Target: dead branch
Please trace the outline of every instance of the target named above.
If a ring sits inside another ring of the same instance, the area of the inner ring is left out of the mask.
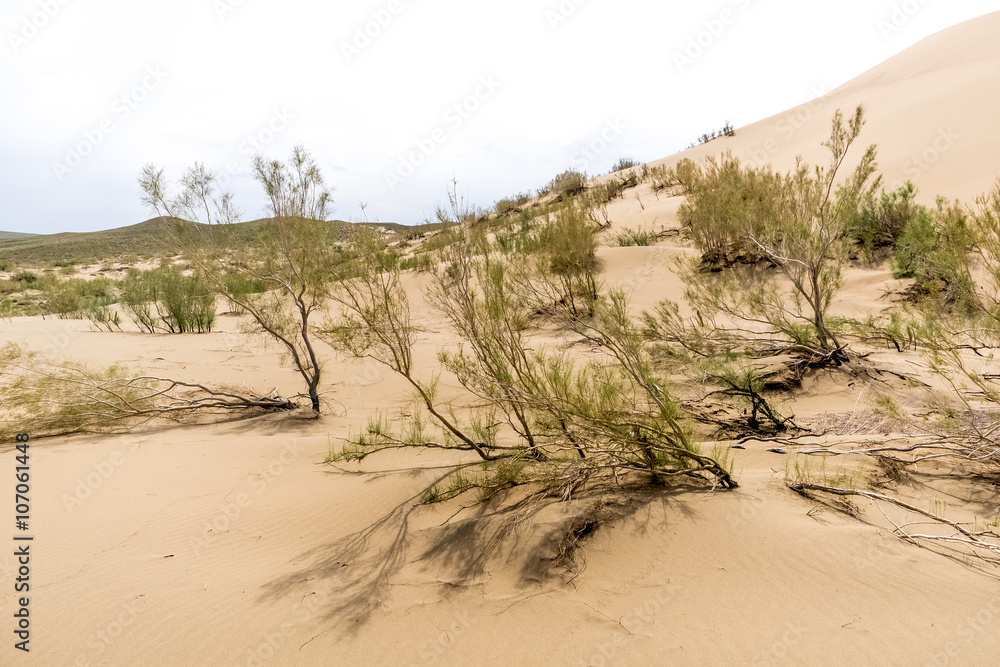
[[[992,531],[973,531],[961,523],[953,521],[890,496],[874,492],[808,483],[790,483],[789,488],[803,496],[809,498],[809,491],[821,492],[843,497],[862,497],[873,501],[889,522],[893,524],[894,532],[900,539],[921,547],[921,542],[940,542],[967,548],[972,556],[995,565],[1000,565],[1000,544],[992,540],[1000,538],[998,534]],[[913,522],[903,524],[891,521],[882,509],[880,503],[887,503],[907,512],[927,518],[933,524],[948,527],[956,532],[949,534],[925,534],[913,533],[908,530],[911,525],[920,525]]]

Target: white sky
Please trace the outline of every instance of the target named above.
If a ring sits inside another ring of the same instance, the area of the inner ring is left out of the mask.
[[[568,165],[603,174],[622,155],[646,162],[668,156],[729,119],[738,127],[787,109],[829,91],[935,31],[1000,8],[1000,1],[882,0],[719,0],[703,3],[638,0],[511,0],[490,4],[455,0],[379,0],[323,3],[294,0],[2,0],[0,14],[0,230],[39,233],[105,229],[137,223],[154,215],[138,202],[136,177],[145,162],[158,163],[176,178],[196,160],[227,176],[247,220],[263,216],[264,200],[248,171],[252,137],[267,157],[284,158],[296,143],[306,145],[335,189],[334,218],[360,219],[359,202],[367,202],[369,218],[412,225],[431,215],[453,174],[472,202],[485,206],[506,195],[539,187]],[[386,174],[397,174],[404,155],[422,162],[391,188]],[[693,61],[679,65],[676,56],[698,37],[705,46]],[[603,152],[587,157],[581,149],[603,135],[611,140]],[[385,27],[372,22],[367,46],[355,33],[380,15]],[[417,144],[432,154],[420,161]]]

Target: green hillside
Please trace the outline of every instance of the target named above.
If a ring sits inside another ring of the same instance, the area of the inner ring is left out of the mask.
[[[176,254],[177,250],[173,237],[175,220],[159,217],[133,225],[105,231],[10,237],[0,236],[0,262],[13,266],[31,266],[49,263],[96,263],[136,256],[145,258]],[[360,223],[365,225],[381,227],[400,236],[411,236],[432,231],[442,226],[437,224],[409,227],[393,223]],[[268,218],[236,224],[237,230],[249,240],[253,237],[260,226],[269,223]],[[338,228],[338,233],[346,233],[353,223],[332,220],[329,224]]]

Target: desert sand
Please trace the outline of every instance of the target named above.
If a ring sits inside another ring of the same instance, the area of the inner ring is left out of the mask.
[[[35,537],[32,547],[32,652],[17,664],[54,665],[995,665],[1000,654],[1000,573],[893,538],[879,521],[864,522],[794,494],[785,485],[787,457],[754,440],[733,451],[740,489],[727,492],[691,487],[580,496],[569,502],[548,504],[505,533],[502,518],[470,497],[418,507],[419,494],[457,454],[401,452],[380,454],[360,465],[325,465],[324,458],[377,409],[396,415],[412,403],[407,385],[373,362],[346,361],[327,349],[324,391],[328,412],[318,421],[296,413],[205,425],[165,427],[118,436],[80,436],[32,441]],[[665,160],[731,152],[790,169],[797,154],[816,162],[834,109],[866,104],[870,119],[862,140],[877,143],[887,184],[911,178],[929,202],[938,194],[969,201],[997,178],[1000,136],[994,116],[1000,102],[1000,12],[935,35],[817,101]],[[299,381],[274,348],[240,334],[237,316],[223,316],[210,335],[176,335],[96,332],[86,322],[28,317],[0,323],[0,344],[10,341],[99,365],[120,362],[165,376],[296,393]],[[876,385],[905,395],[891,377],[862,383],[844,372],[823,371],[782,404],[803,424],[833,423],[826,442],[903,437],[851,425],[864,416]],[[693,250],[671,235],[653,247],[601,248],[603,281],[632,289],[637,309],[683,293],[672,260]],[[896,491],[916,503],[944,502],[956,521],[996,512],[996,497],[941,474]],[[608,207],[614,228],[676,229],[680,198],[656,195],[645,184]],[[847,314],[879,313],[893,305],[883,293],[901,288],[885,267],[851,266],[834,310]],[[417,348],[421,372],[435,368],[434,351],[454,341],[442,320],[421,303],[414,315],[427,332]],[[583,517],[599,526],[570,559],[559,559],[560,538]],[[883,352],[870,361],[908,375],[922,373],[919,354]],[[0,480],[13,477],[13,444],[0,445]],[[6,548],[0,559],[2,579],[9,582],[17,564]],[[422,277],[410,271],[407,288],[417,296]],[[0,522],[13,523],[11,503],[2,503]],[[0,609],[12,608],[13,592],[3,588]],[[6,641],[0,663],[15,665]],[[928,157],[917,175],[912,156]]]

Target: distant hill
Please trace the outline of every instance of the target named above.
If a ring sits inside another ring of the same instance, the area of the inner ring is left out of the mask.
[[[35,235],[25,233],[0,231],[0,239],[8,239],[25,238],[30,237]]]
[[[85,264],[114,260],[132,256],[153,257],[176,254],[177,250],[172,239],[173,219],[158,217],[133,225],[104,231],[76,233],[70,232],[47,235],[0,235],[0,259],[14,265],[33,265],[47,262]],[[378,227],[403,237],[416,235],[442,228],[440,224],[423,225],[410,227],[393,223],[351,223],[343,221],[330,221],[329,225],[337,227],[339,232],[345,233],[355,224]],[[248,240],[252,238],[261,225],[269,223],[269,218],[236,224],[238,229]]]

